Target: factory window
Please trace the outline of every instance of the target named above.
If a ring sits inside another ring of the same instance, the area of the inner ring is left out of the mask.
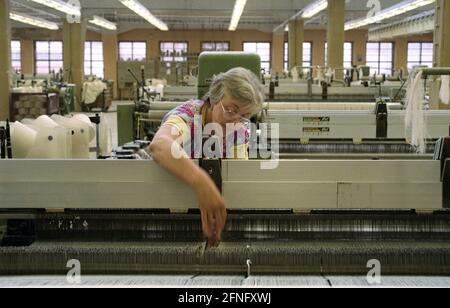
[[[271,66],[271,43],[261,42],[247,42],[243,43],[243,50],[244,52],[248,52],[257,53],[261,58],[261,68],[265,70],[266,73],[270,72]]]
[[[415,66],[422,65],[430,67],[434,66],[433,65],[433,43],[420,42],[416,43],[408,43],[408,56],[407,65],[408,69],[412,69]]]
[[[85,57],[84,72],[86,76],[95,76],[100,78],[104,78],[104,73],[103,50],[103,43],[100,41],[85,41]]]
[[[63,67],[63,41],[35,41],[35,70],[36,74],[46,75],[52,72],[58,73]]]
[[[21,42],[16,40],[12,40],[14,41],[11,41],[11,53],[12,67],[15,72],[21,72]]]
[[[187,42],[161,42],[160,45],[160,50],[162,57],[162,62],[186,62],[187,60],[188,44]]]
[[[204,51],[229,51],[230,49],[230,43],[228,42],[202,42],[201,50]]]
[[[385,42],[379,43],[367,43],[366,47],[367,53],[367,58],[366,65],[372,69],[370,71],[371,75],[376,74],[380,74],[392,75],[393,71],[393,43]]]
[[[344,45],[344,52],[343,67],[346,68],[351,68],[353,65],[353,43],[351,42],[345,42]],[[325,44],[325,66],[329,65],[328,64],[328,57],[327,59],[328,53],[328,45],[326,41]]]
[[[147,43],[145,42],[119,42],[119,56],[120,60],[125,61],[145,61],[147,56]]]
[[[306,67],[311,67],[312,65],[312,43],[310,42],[303,42],[303,66]]]
[[[289,71],[289,44],[290,43],[286,42],[284,44],[284,69],[285,71]]]
[[[303,42],[303,64],[301,64],[305,67],[309,67],[312,66],[312,42]],[[284,47],[284,67],[285,71],[289,71],[289,46],[288,42],[285,42]]]

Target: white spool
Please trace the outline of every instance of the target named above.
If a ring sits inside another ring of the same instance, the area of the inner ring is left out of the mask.
[[[27,125],[34,125],[35,119],[25,118],[24,117],[21,121],[22,124]]]
[[[99,139],[100,154],[106,156],[111,154],[112,150],[112,132],[108,122],[106,118],[106,116],[102,115],[99,130]]]
[[[89,126],[84,122],[78,119],[74,118],[63,117],[58,115],[53,115],[52,118],[55,122],[69,130],[70,134],[71,142],[71,157],[75,159],[89,159]]]
[[[73,118],[85,123],[87,125],[89,133],[89,142],[93,142],[91,141],[95,138],[96,132],[96,128],[89,118],[89,117],[84,114],[76,114]]]
[[[33,124],[37,126],[49,128],[53,128],[58,126],[58,124],[56,122],[46,115],[41,115],[43,116],[38,117]]]
[[[16,122],[11,124],[11,139],[12,147],[14,158],[21,159],[27,158],[28,155],[31,149],[34,145],[36,141],[37,132],[31,128],[19,122]]]
[[[32,125],[29,127],[37,131],[36,140],[27,157],[33,159],[66,159],[70,158],[70,153],[71,137],[69,132],[66,128],[59,126],[51,127]]]
[[[445,104],[450,104],[450,76],[446,75],[448,76],[442,76],[441,79],[441,84],[440,97],[441,101]]]

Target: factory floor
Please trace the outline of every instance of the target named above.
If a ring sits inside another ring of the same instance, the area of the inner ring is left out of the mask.
[[[81,276],[81,284],[77,285],[73,285],[69,284],[64,276],[13,276],[11,277],[0,277],[0,288],[9,287],[98,287],[182,287],[190,288],[195,287],[228,287],[237,288],[242,287],[246,288],[250,287],[263,288],[261,287],[314,288],[337,288],[356,287],[360,288],[377,287],[408,287],[406,288],[426,287],[441,288],[450,286],[450,277],[420,277],[396,276],[382,277],[381,284],[376,284],[370,285],[365,277],[347,276],[331,276],[327,277],[317,276],[258,276],[247,278],[240,276]]]

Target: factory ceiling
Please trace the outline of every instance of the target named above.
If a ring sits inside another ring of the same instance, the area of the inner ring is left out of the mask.
[[[228,30],[235,0],[138,0],[145,6],[157,17],[162,20],[173,30],[203,29],[208,30]],[[248,0],[246,7],[239,23],[238,29],[253,29],[265,32],[271,32],[286,21],[315,0]],[[82,8],[82,16],[87,18],[98,15],[118,24],[118,32],[122,33],[134,29],[155,28],[126,7],[119,0],[79,0]],[[60,23],[66,18],[65,14],[29,0],[10,0],[12,10]],[[371,4],[379,1],[383,10],[403,0],[346,0],[346,20],[348,21],[367,16]],[[306,21],[306,29],[325,29],[327,22],[325,11]],[[401,20],[409,16],[433,9],[432,4],[399,16],[386,20],[382,23],[389,23]],[[13,28],[27,27],[22,24],[13,21]],[[67,2],[78,0],[61,0]]]

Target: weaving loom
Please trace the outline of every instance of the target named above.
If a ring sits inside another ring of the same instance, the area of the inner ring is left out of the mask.
[[[378,139],[360,150],[369,157],[359,158],[351,155],[359,145],[335,142],[342,156],[337,156],[326,143],[302,142],[298,138],[292,152],[299,154],[299,146],[308,154],[315,153],[329,157],[311,157],[307,160],[279,160],[277,169],[262,170],[263,160],[238,161],[203,159],[196,162],[209,173],[222,192],[230,214],[220,248],[208,250],[203,242],[201,223],[194,194],[183,184],[151,161],[76,161],[0,160],[0,275],[40,275],[67,274],[67,260],[80,260],[85,275],[199,274],[240,275],[258,274],[287,276],[297,274],[328,275],[367,275],[367,261],[376,259],[383,263],[383,275],[450,275],[450,138],[444,138],[429,146],[429,152],[436,155],[415,156],[406,144],[394,145],[384,152],[391,140]],[[208,77],[227,68],[229,58],[224,60],[225,66],[209,66]],[[376,120],[372,115],[372,132],[376,138]],[[291,144],[282,144],[283,152],[289,153]],[[221,63],[221,55],[214,55],[213,60]],[[200,66],[199,81],[205,80]]]

